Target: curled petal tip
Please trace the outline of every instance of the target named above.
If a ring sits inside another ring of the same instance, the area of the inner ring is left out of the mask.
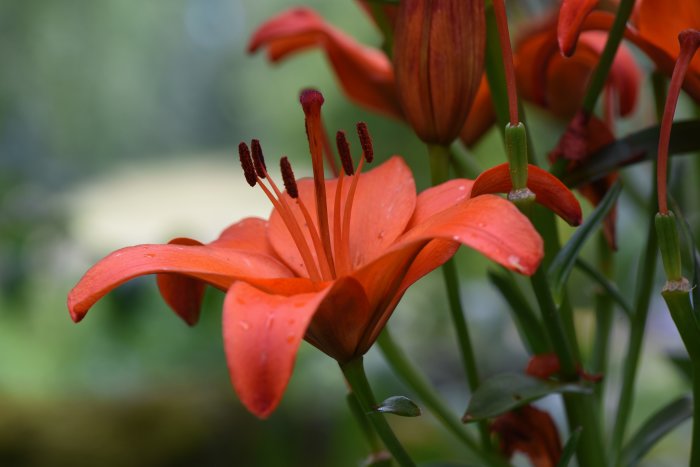
[[[557,30],[557,37],[560,50],[564,56],[569,57],[575,52],[577,42],[584,22],[589,13],[599,4],[598,0],[563,0],[559,14]]]

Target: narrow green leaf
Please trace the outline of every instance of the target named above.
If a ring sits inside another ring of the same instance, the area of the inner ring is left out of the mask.
[[[520,373],[508,373],[495,376],[484,381],[473,394],[463,419],[465,423],[492,418],[532,402],[550,394],[567,393],[591,393],[590,389],[579,384],[554,382],[531,377]]]
[[[567,186],[574,187],[599,179],[625,166],[641,161],[655,159],[657,155],[659,132],[659,126],[653,126],[627,136],[604,147],[571,172],[563,174],[560,178]],[[700,120],[677,121],[673,125],[669,149],[669,155],[675,155],[692,152],[700,149],[700,140],[697,136],[700,132]]]
[[[647,419],[626,445],[624,446],[621,457],[621,465],[630,466],[634,465],[663,437],[683,422],[692,416],[692,400],[690,396],[684,396],[673,401],[660,409]]]
[[[547,337],[537,315],[531,305],[515,282],[513,276],[508,272],[498,272],[488,271],[488,277],[492,284],[500,291],[503,298],[507,301],[515,323],[525,346],[529,353],[534,354],[544,353],[549,351]]]
[[[393,396],[386,399],[375,408],[375,411],[382,413],[388,413],[404,417],[416,417],[421,415],[421,408],[411,400],[403,396]]]
[[[558,463],[557,462],[557,467],[568,467],[568,466],[576,451],[583,427],[577,427],[571,434],[565,445],[560,459]]]
[[[590,235],[593,233],[614,204],[621,191],[621,184],[617,181],[611,188],[583,225],[577,229],[570,239],[563,247],[552,261],[548,269],[547,275],[555,301],[561,303],[563,290],[578,255],[583,245]]]
[[[616,302],[629,318],[634,314],[630,305],[622,295],[614,284],[596,269],[592,267],[589,263],[578,257],[575,262],[576,267],[587,275],[605,290],[609,297],[613,299]]]

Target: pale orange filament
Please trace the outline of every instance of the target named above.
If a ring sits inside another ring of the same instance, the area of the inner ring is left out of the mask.
[[[312,254],[301,230],[291,210],[282,197],[276,198],[264,184],[261,178],[257,176],[257,183],[277,210],[284,222],[303,260],[308,273],[311,280],[317,282],[322,280]],[[269,175],[266,179],[270,180]]]
[[[350,256],[350,242],[349,238],[350,234],[350,224],[352,209],[355,193],[360,177],[361,171],[364,165],[365,159],[364,155],[363,155],[353,176],[344,208],[341,248],[344,250],[343,253],[347,261],[347,267],[351,270],[353,266],[352,259]]]

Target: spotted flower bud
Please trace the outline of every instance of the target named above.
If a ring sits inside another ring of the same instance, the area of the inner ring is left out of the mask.
[[[396,25],[394,48],[394,65],[399,97],[405,116],[419,137],[428,144],[450,144],[458,135],[464,124],[479,84],[483,70],[485,39],[485,21],[483,0],[403,0],[400,4]]]

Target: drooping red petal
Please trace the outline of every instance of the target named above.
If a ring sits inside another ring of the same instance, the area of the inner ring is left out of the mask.
[[[515,451],[520,451],[526,455],[534,467],[556,467],[562,455],[562,447],[557,428],[549,414],[530,405],[526,405],[498,417],[492,424],[490,428],[492,432],[498,433],[500,440],[500,450],[509,457],[513,455]]]
[[[200,280],[183,275],[177,274],[157,274],[157,284],[161,295],[163,299],[188,325],[192,326],[197,323],[205,290],[205,283]],[[202,243],[196,240],[187,238],[177,238],[170,241],[169,244],[182,245],[197,245],[202,246]]]
[[[598,4],[599,0],[563,0],[560,9],[558,21],[557,31],[559,47],[563,55],[570,56],[575,52],[576,45],[583,23],[588,15]]]
[[[394,157],[370,171],[361,173],[354,199],[350,227],[350,257],[353,268],[366,264],[379,256],[403,233],[416,206],[416,191],[412,173],[401,158]],[[302,259],[278,211],[272,211],[269,227],[269,239],[277,254],[300,275],[307,275]],[[313,192],[313,180],[304,179],[297,182],[299,196],[311,213],[316,210]],[[327,180],[326,185],[327,199],[334,199],[338,180]],[[345,205],[353,176],[344,178],[341,208]],[[304,226],[305,222],[294,200],[285,195],[300,225]],[[329,203],[328,209],[329,219],[334,219],[335,213],[334,203]],[[311,239],[305,231],[307,242],[311,245]]]
[[[166,303],[189,325],[194,325],[198,320],[205,287],[205,283],[197,279],[178,274],[157,274],[157,281],[160,293]],[[246,218],[230,226],[222,232],[218,239],[208,244],[211,247],[229,248],[258,253],[276,257],[267,238],[267,221],[257,218]],[[199,241],[187,238],[177,238],[169,242],[170,244],[189,245],[203,245]]]
[[[402,114],[396,95],[393,69],[389,60],[381,51],[363,46],[347,35],[327,23],[315,12],[309,8],[298,7],[284,12],[268,20],[255,31],[248,45],[248,51],[253,52],[263,47],[268,47],[270,59],[274,61],[281,60],[291,54],[313,47],[319,47],[325,52],[343,89],[350,99],[367,108],[400,119]]]
[[[257,417],[266,418],[277,407],[291,376],[298,348],[315,314],[330,315],[361,313],[366,309],[366,300],[359,285],[349,277],[335,282],[320,292],[286,296],[265,293],[243,282],[235,283],[227,293],[224,304],[223,325],[224,345],[232,383],[243,404]],[[330,336],[329,341],[336,337],[343,339],[342,332],[348,330],[338,327],[336,336]]]
[[[580,225],[583,217],[579,203],[571,191],[556,177],[543,169],[532,165],[528,165],[528,187],[536,196],[535,200],[554,212],[572,226]],[[472,188],[472,196],[477,196],[488,193],[509,193],[512,186],[508,163],[504,163],[485,171],[476,179]]]
[[[107,293],[119,285],[138,276],[163,273],[184,275],[226,290],[234,280],[245,278],[253,282],[258,278],[281,278],[294,276],[290,270],[274,258],[258,253],[246,251],[195,245],[155,245],[147,244],[123,248],[112,253],[95,264],[69,293],[67,304],[73,320],[77,322],[83,318],[91,306]]]
[[[473,197],[434,215],[420,224],[415,226],[399,239],[395,248],[402,248],[405,244],[423,240],[441,239],[458,242],[477,250],[487,257],[511,270],[530,275],[536,270],[543,256],[543,241],[527,218],[511,203],[502,198],[492,195],[482,195]]]

